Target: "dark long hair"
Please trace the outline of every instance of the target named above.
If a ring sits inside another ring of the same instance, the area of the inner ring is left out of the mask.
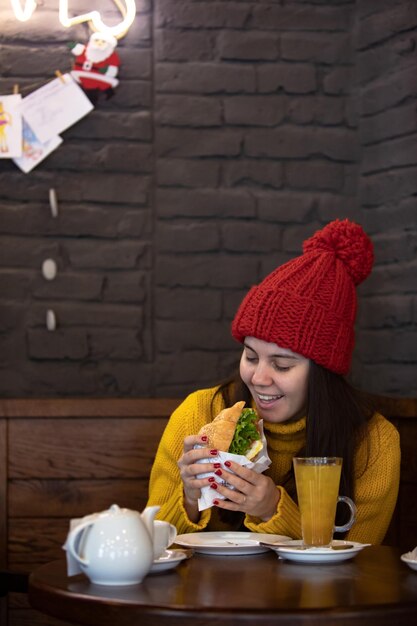
[[[344,377],[334,373],[310,360],[306,414],[306,446],[298,452],[298,456],[341,456],[343,461],[339,493],[354,499],[355,477],[354,457],[358,444],[367,437],[367,424],[373,413],[373,408],[367,403],[366,396],[352,387]],[[251,400],[251,394],[237,373],[234,377],[222,383],[217,392],[221,394],[227,407],[239,400],[245,400],[248,405]],[[293,471],[292,467],[283,484],[289,487],[290,495],[296,499]],[[347,520],[347,506],[343,505],[338,508],[336,519],[337,526],[342,524]],[[366,470],[366,464],[361,470]]]

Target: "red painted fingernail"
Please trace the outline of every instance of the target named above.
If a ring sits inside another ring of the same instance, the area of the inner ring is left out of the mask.
[[[225,466],[230,467],[231,467],[231,462],[229,461],[225,461]]]
[[[219,463],[214,463],[213,465],[214,469],[215,467],[216,469],[221,467],[221,464]]]
[[[204,435],[201,437],[201,439],[203,442],[207,442],[208,441],[208,437]]]
[[[213,503],[214,505],[218,505],[219,503],[219,501],[218,500],[214,500]]]
[[[213,477],[211,477],[207,480],[210,482],[214,482],[215,480],[215,478]]]
[[[210,454],[216,456],[217,456],[217,450],[213,449],[214,450],[210,450]]]
[[[216,489],[218,488],[216,483],[215,482],[210,485],[210,486],[212,489]]]
[[[221,476],[222,475],[222,471],[219,469],[214,472],[217,476]]]

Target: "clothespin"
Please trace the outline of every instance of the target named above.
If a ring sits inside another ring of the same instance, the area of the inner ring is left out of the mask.
[[[15,95],[19,94],[19,85],[17,84],[16,83],[13,87],[13,95]]]
[[[58,203],[57,196],[56,192],[54,188],[50,188],[49,191],[49,201],[52,217],[55,217],[54,218],[58,216]]]
[[[63,84],[65,84],[65,80],[63,75],[62,74],[59,70],[56,70],[55,73],[56,77],[60,79]]]

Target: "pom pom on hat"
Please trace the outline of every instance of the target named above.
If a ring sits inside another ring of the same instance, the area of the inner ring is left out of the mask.
[[[290,349],[339,374],[346,374],[349,370],[354,343],[354,324],[357,306],[356,285],[360,284],[371,272],[374,257],[372,242],[360,226],[348,220],[335,220],[316,233],[303,244],[304,254],[280,266],[264,279],[258,286],[252,287],[240,305],[232,324],[232,334],[240,343],[249,335]]]

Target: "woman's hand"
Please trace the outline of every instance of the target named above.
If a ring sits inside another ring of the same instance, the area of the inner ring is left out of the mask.
[[[227,500],[219,499],[215,505],[221,508],[233,511],[242,511],[251,516],[259,518],[263,521],[267,521],[275,514],[280,497],[280,493],[271,478],[247,468],[241,466],[234,462],[226,461],[224,465],[232,471],[228,471],[222,468],[221,478],[234,487],[232,490],[224,485],[217,483],[212,483],[212,487],[216,489],[217,493],[222,494]]]
[[[201,479],[197,478],[197,475],[217,471],[220,467],[220,463],[197,463],[197,461],[208,457],[217,455],[217,450],[211,450],[206,447],[194,449],[196,445],[207,446],[207,437],[195,435],[184,438],[184,442],[183,453],[177,463],[183,484],[184,496],[184,505],[188,516],[191,521],[197,522],[199,518],[198,503],[202,487],[212,484],[216,481],[213,477],[208,477]]]

